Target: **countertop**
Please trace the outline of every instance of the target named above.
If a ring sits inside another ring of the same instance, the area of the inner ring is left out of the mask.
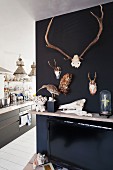
[[[33,105],[33,101],[26,101],[24,102],[17,102],[17,103],[10,106],[4,107],[5,108],[0,108],[0,114],[1,114],[15,110],[26,106]]]
[[[30,112],[30,113],[39,115],[52,116],[59,117],[70,118],[74,119],[87,120],[96,121],[105,122],[109,122],[113,123],[113,116],[111,116],[108,118],[105,116],[101,116],[97,113],[91,113],[94,115],[92,117],[84,116],[78,116],[74,114],[69,114],[58,111],[53,113],[51,112],[46,112],[48,111],[42,112],[37,112],[33,110],[31,111]]]

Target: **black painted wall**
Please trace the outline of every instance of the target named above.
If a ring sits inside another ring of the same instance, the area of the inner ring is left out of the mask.
[[[53,59],[56,59],[58,66],[62,67],[62,72],[61,77],[66,73],[72,73],[73,77],[72,82],[70,86],[70,93],[66,95],[61,94],[58,98],[59,104],[63,104],[71,102],[83,98],[87,99],[84,110],[87,110],[91,112],[99,112],[100,108],[99,107],[99,95],[100,91],[105,89],[111,91],[113,96],[113,36],[113,3],[108,3],[110,4],[103,5],[104,17],[103,21],[104,29],[99,41],[92,47],[89,50],[84,56],[84,61],[83,59],[82,64],[78,69],[72,68],[69,60],[65,61],[63,55],[56,51],[52,49],[46,47],[45,39],[44,38],[48,23],[49,23],[50,19],[45,20],[36,22],[36,53],[37,75],[37,89],[41,87],[44,84],[53,84],[57,86],[59,85],[59,80],[56,80],[52,68],[48,64],[48,60],[53,63]],[[80,55],[86,47],[95,37],[98,31],[98,24],[96,20],[90,13],[90,11],[94,12],[96,15],[100,16],[100,7],[96,7],[60,16],[54,18],[52,26],[49,35],[49,41],[53,44],[59,47],[72,57],[76,54]],[[97,73],[97,82],[98,90],[95,96],[91,96],[88,89],[88,84],[89,82],[87,76],[88,72],[92,73],[91,77],[93,77],[95,70]],[[44,95],[51,96],[49,92],[45,89],[37,93]]]

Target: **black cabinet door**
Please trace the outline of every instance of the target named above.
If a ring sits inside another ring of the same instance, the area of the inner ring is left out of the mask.
[[[19,109],[17,109],[15,110],[1,114],[0,115],[0,124],[2,120],[3,121],[7,119],[11,118],[17,115],[18,115],[18,120],[19,118]]]
[[[4,146],[13,140],[16,136],[16,135],[19,131],[19,121],[12,123],[7,125],[0,129],[0,148]]]

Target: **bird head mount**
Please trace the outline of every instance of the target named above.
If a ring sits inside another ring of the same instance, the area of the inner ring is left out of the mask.
[[[60,93],[56,86],[49,84],[48,85],[44,85],[40,88],[39,88],[37,92],[42,89],[46,88],[48,92],[49,91],[52,95],[52,97],[53,99],[55,95],[59,95]]]
[[[56,76],[56,79],[59,79],[61,74],[61,69],[58,65],[57,67],[56,60],[54,58],[54,65],[50,65],[52,64],[48,61],[49,66],[52,68],[53,68],[55,76]]]
[[[71,61],[71,66],[77,68],[79,68],[81,64],[81,60],[83,60],[83,57],[85,53],[89,50],[89,48],[95,44],[96,44],[97,40],[98,41],[103,30],[103,18],[104,14],[103,12],[102,5],[100,5],[101,13],[101,17],[96,16],[95,14],[91,12],[91,14],[95,17],[97,21],[99,26],[99,30],[96,37],[91,41],[80,55],[75,54],[73,58],[67,54],[61,49],[58,47],[54,45],[49,42],[48,37],[49,31],[53,21],[54,17],[51,19],[48,25],[45,36],[46,45],[47,47],[55,50],[59,52],[66,57],[64,58],[67,59]]]

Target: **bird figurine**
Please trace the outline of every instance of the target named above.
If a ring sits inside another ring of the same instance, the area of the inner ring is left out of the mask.
[[[49,84],[47,85],[43,85],[37,92],[42,89],[44,88],[48,89],[46,90],[49,91],[52,95],[52,97],[53,99],[55,95],[59,95],[60,93],[56,86]]]

